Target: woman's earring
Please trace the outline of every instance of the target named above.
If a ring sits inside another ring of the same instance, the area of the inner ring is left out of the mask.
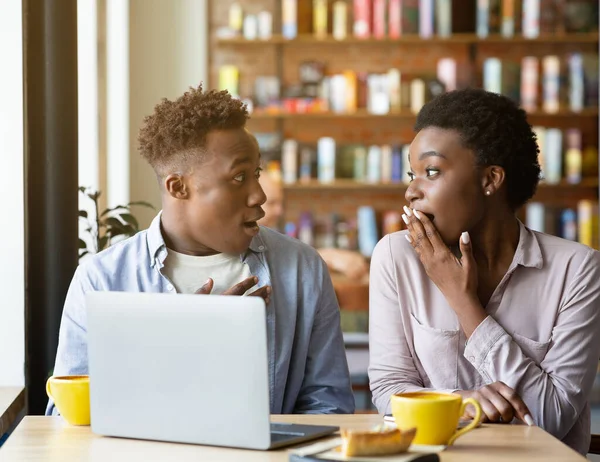
[[[488,196],[491,195],[491,191],[488,190],[484,193]]]

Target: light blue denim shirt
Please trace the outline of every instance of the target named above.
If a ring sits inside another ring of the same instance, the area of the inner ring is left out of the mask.
[[[240,259],[249,265],[251,273],[259,278],[259,286],[272,285],[272,294],[267,309],[270,399],[271,414],[310,413],[353,413],[355,405],[351,388],[340,323],[339,308],[327,267],[316,251],[303,243],[262,226],[259,233],[252,241],[249,249]],[[167,251],[161,232],[159,213],[148,229],[84,261],[76,270],[67,295],[62,316],[54,375],[88,374],[87,343],[87,326],[84,296],[88,291],[114,291],[175,293],[173,286],[161,272]],[[49,402],[46,414],[53,414],[54,406]]]

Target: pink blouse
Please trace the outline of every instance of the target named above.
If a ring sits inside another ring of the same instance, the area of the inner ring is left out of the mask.
[[[519,243],[510,267],[485,308],[488,316],[476,329],[467,343],[455,313],[439,290],[427,275],[416,253],[404,237],[405,231],[385,236],[377,245],[371,261],[370,288],[370,357],[369,374],[374,403],[381,413],[390,413],[390,398],[394,393],[427,389],[440,391],[471,390],[496,381],[502,381],[517,391],[529,408],[535,423],[584,455],[588,451],[590,439],[590,412],[588,400],[600,357],[600,253],[580,244],[530,230],[521,223]]]

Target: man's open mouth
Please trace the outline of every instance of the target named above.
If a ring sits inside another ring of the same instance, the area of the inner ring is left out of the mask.
[[[248,228],[253,228],[258,227],[258,225],[257,221],[249,221],[244,223],[244,226]]]

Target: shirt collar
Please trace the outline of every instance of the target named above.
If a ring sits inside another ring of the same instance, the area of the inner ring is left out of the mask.
[[[162,235],[160,223],[162,212],[161,210],[153,220],[150,225],[147,232],[147,237],[148,247],[151,258],[151,264],[153,268],[157,261],[157,254],[162,250],[166,250],[166,246]],[[161,263],[166,257],[166,252],[164,252],[164,256],[160,257]]]
[[[160,222],[162,213],[162,211],[160,211],[150,224],[147,233],[147,239],[149,252],[152,258],[152,267],[159,261],[162,263],[166,257],[166,246],[162,235]],[[256,253],[261,253],[267,250],[267,247],[265,241],[262,236],[263,230],[261,227],[259,233],[252,240],[249,247],[250,250]],[[157,255],[164,250],[165,250],[162,255]]]
[[[249,247],[250,250],[256,253],[261,253],[267,250],[267,247],[262,235],[264,232],[262,227],[260,227],[259,235],[258,233],[252,240]]]
[[[520,231],[519,241],[513,260],[513,266],[520,265],[526,267],[533,267],[539,269],[543,267],[543,257],[539,242],[535,233],[535,232],[526,227],[520,220],[518,220]]]

